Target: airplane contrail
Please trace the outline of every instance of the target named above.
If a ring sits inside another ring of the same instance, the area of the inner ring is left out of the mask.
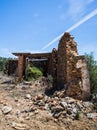
[[[96,15],[97,15],[97,8],[83,18],[78,22],[76,23],[65,31],[65,32],[69,32],[75,29],[80,26],[80,25],[84,23]],[[50,42],[43,47],[42,50],[46,49],[48,47],[61,38],[64,33],[61,34],[55,38]]]

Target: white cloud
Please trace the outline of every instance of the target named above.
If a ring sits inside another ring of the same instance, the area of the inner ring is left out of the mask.
[[[79,18],[84,15],[86,9],[88,4],[92,3],[94,0],[68,0],[69,4],[69,6],[68,13],[70,17],[71,15],[72,20],[75,21]]]
[[[80,15],[84,10],[84,1],[82,0],[69,0],[69,10],[68,11],[69,15],[73,18],[71,19],[75,19],[79,13]]]

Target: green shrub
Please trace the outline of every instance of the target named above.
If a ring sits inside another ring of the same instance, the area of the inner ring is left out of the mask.
[[[90,80],[91,93],[97,93],[97,61],[94,60],[94,58],[93,53],[89,53],[91,54],[85,54],[86,58],[87,58],[89,70]]]
[[[80,118],[80,113],[77,111],[75,118],[77,120],[81,119]]]
[[[29,64],[26,70],[26,80],[38,79],[39,77],[43,76],[43,75],[42,71],[38,68],[34,66],[32,68]]]

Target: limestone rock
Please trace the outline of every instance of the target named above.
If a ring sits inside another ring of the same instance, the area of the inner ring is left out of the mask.
[[[24,81],[23,84],[26,85],[32,85],[32,83],[28,81]]]
[[[83,106],[87,108],[88,107],[93,107],[93,103],[91,102],[83,102]]]
[[[8,114],[10,111],[11,113],[12,107],[8,106],[4,106],[2,109],[3,114]]]
[[[25,98],[30,99],[31,99],[31,95],[29,94],[27,94],[26,93]]]
[[[11,127],[17,130],[29,130],[29,127],[25,124],[20,123],[12,122],[11,126],[13,126]]]
[[[66,108],[67,107],[67,103],[63,101],[59,104],[63,107]]]
[[[97,118],[97,113],[87,113],[87,118],[93,119],[91,118]]]

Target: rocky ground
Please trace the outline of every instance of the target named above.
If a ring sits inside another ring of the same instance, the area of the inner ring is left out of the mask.
[[[0,74],[0,130],[51,130],[97,130],[97,104],[96,102],[75,100],[75,99],[68,97],[65,96],[65,90],[59,91],[61,92],[56,91],[52,96],[46,96],[45,91],[49,86],[47,81],[44,77],[34,82],[33,83],[29,82],[16,83],[16,80],[12,77],[8,77],[4,75]]]

